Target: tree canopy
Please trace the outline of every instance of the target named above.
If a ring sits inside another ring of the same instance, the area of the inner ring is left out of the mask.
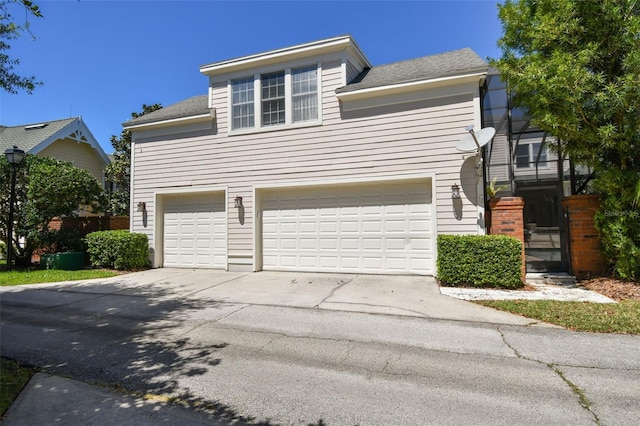
[[[501,58],[491,62],[500,72],[513,96],[513,104],[527,111],[533,125],[555,136],[559,141],[558,149],[576,163],[590,166],[596,173],[595,187],[604,194],[601,213],[596,218],[606,252],[619,274],[628,277],[640,277],[640,224],[637,216],[640,205],[640,63],[640,2],[636,0],[508,0],[498,7],[504,33],[498,42],[502,52]],[[620,261],[630,255],[634,264],[620,269]]]
[[[104,193],[101,184],[87,171],[76,167],[71,163],[56,159],[28,154],[16,170],[16,201],[15,205],[13,247],[16,258],[27,264],[34,250],[44,244],[55,242],[62,243],[58,234],[49,230],[48,225],[54,217],[76,216],[81,209],[89,209],[94,212],[99,212],[104,202]],[[10,184],[10,165],[3,155],[0,159],[0,207],[0,238],[6,242],[9,210]],[[26,240],[26,244],[17,244],[22,239]]]
[[[110,140],[114,150],[113,154],[114,160],[106,167],[106,180],[114,185],[109,195],[109,208],[112,214],[117,215],[128,215],[130,207],[130,177],[131,155],[131,131],[123,129],[119,138],[113,134]],[[131,117],[136,118],[162,108],[160,104],[147,105],[143,103],[141,112],[132,112]]]
[[[498,69],[514,95],[514,104],[527,110],[535,125],[559,138],[563,151],[573,159],[592,166],[609,165],[625,169],[634,165],[630,154],[639,147],[640,131],[640,2],[629,0],[607,0],[595,1],[573,0],[531,0],[517,1],[509,0],[498,8],[503,27],[503,35],[498,44],[502,51],[502,57],[493,63]]]
[[[0,0],[0,85],[6,92],[14,94],[18,93],[18,90],[24,90],[28,93],[32,93],[36,86],[42,83],[36,81],[36,76],[22,77],[14,72],[14,67],[20,64],[19,59],[11,58],[8,53],[10,46],[9,41],[18,38],[23,32],[29,32],[29,16],[40,18],[43,16],[38,6],[31,1],[27,0]],[[26,11],[24,22],[20,22],[14,19],[13,13],[18,14]]]

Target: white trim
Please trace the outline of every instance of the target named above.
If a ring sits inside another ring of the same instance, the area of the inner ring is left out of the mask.
[[[323,123],[320,121],[309,121],[307,122],[301,122],[289,124],[282,124],[278,125],[268,126],[257,128],[249,128],[239,129],[228,132],[227,136],[231,137],[239,135],[244,135],[262,133],[297,129],[300,128],[313,127],[322,126]]]
[[[134,188],[135,166],[135,155],[136,145],[135,138],[132,134],[131,142],[130,155],[130,172],[129,193],[130,201],[129,210],[130,224],[129,229],[134,233],[134,211],[133,207],[134,199]]]
[[[322,62],[317,62],[317,79],[318,77],[317,86],[318,108],[318,124],[322,126],[323,120],[323,111],[324,107],[323,96],[323,76],[322,72],[323,72]]]
[[[284,84],[285,116],[285,125],[293,124],[293,105],[292,70],[291,66],[284,69]]]
[[[272,182],[261,182],[253,184],[253,189],[273,189],[293,187],[331,186],[335,185],[337,186],[364,183],[389,182],[410,180],[435,179],[435,173],[428,172],[422,173],[388,176],[376,176],[354,177],[339,179],[316,180],[312,181],[304,180],[305,181],[294,180],[276,183]]]
[[[479,81],[482,77],[486,76],[486,72],[477,72],[461,75],[442,77],[433,79],[408,82],[376,87],[338,93],[335,94],[339,100],[345,102],[378,96],[386,96],[392,94],[410,92],[455,84],[460,84],[472,81]]]
[[[252,234],[253,240],[253,263],[252,267],[254,272],[262,270],[263,264],[262,232],[262,218],[261,214],[262,200],[257,197],[257,190],[255,186],[252,187],[253,207],[254,214],[253,221]]]
[[[184,117],[169,119],[164,120],[127,126],[123,126],[124,129],[132,131],[140,130],[144,130],[152,128],[172,126],[176,124],[185,124],[206,121],[210,119],[212,121],[216,119],[216,108],[211,108],[209,113]]]
[[[223,61],[201,66],[199,71],[204,74],[213,75],[232,72],[244,69],[253,69],[257,67],[264,66],[277,62],[287,62],[304,57],[317,56],[324,53],[335,52],[343,50],[347,50],[367,66],[371,66],[369,61],[354,40],[349,36],[336,37],[293,46]]]
[[[199,186],[197,187],[169,187],[158,189],[153,192],[154,208],[154,223],[153,236],[154,244],[153,267],[158,268],[163,267],[164,247],[164,197],[173,195],[207,193],[223,193],[225,198],[225,249],[226,251],[225,270],[228,270],[228,248],[229,244],[228,231],[228,186]],[[133,207],[133,196],[131,202]]]
[[[432,264],[432,276],[437,278],[437,259],[438,255],[437,248],[438,226],[437,221],[438,221],[437,206],[437,175],[434,173],[431,179],[432,187],[432,199],[431,212],[432,218],[431,222],[432,226],[432,251],[433,255]]]
[[[348,72],[347,67],[347,63],[348,59],[347,59],[346,55],[343,55],[341,59],[341,63],[340,67],[341,71],[341,86],[343,87],[347,85],[348,83],[348,79],[347,74]]]
[[[68,138],[70,134],[75,132],[80,131],[86,136],[86,141],[73,139],[79,143],[85,143],[97,151],[98,155],[106,165],[110,163],[110,160],[96,139],[82,119],[81,117],[76,117],[75,119],[47,138],[28,150],[28,153],[36,154],[45,149],[58,140],[63,140]]]
[[[484,167],[482,155],[483,150],[481,148],[476,155],[476,164],[476,195],[477,225],[478,235],[482,235],[486,234],[485,219],[485,208]],[[482,126],[482,109],[480,91],[480,87],[479,85],[475,87],[475,89],[473,96],[474,108],[474,125],[476,129],[480,129]]]
[[[285,123],[263,126],[262,121],[262,86],[261,75],[269,72],[257,73],[253,74],[254,90],[254,126],[235,129],[233,127],[232,78],[227,79],[227,107],[229,112],[227,115],[228,122],[227,129],[227,136],[241,135],[293,129],[316,126],[322,125],[323,94],[322,93],[322,62],[307,64],[296,67],[288,66],[284,68],[280,67],[276,70],[271,72],[280,72],[284,71],[285,77]],[[316,66],[318,119],[307,121],[293,122],[293,101],[292,78],[291,73],[293,69],[306,66],[311,67]],[[238,78],[251,78],[246,76]]]
[[[262,198],[258,196],[258,192],[262,190],[292,188],[330,186],[339,187],[344,185],[348,185],[374,183],[392,183],[413,180],[428,180],[431,184],[431,216],[432,254],[431,275],[436,277],[437,252],[437,182],[435,173],[421,173],[417,174],[412,174],[393,176],[384,176],[362,177],[342,179],[337,179],[317,180],[312,182],[306,181],[293,181],[274,183],[257,183],[253,185],[254,218],[253,235],[253,246],[254,260],[253,264],[254,272],[262,270],[262,262],[263,252],[260,246],[262,235],[262,228],[260,215]]]

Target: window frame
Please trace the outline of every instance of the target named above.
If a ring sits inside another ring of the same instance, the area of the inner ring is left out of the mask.
[[[322,68],[321,63],[300,62],[286,67],[271,67],[257,70],[251,75],[244,73],[237,73],[237,75],[230,76],[227,80],[228,108],[228,131],[230,135],[273,131],[298,127],[308,127],[322,125]],[[315,68],[316,74],[316,87],[317,115],[315,119],[294,121],[293,112],[293,72],[305,68]],[[262,76],[279,72],[284,72],[285,106],[285,123],[263,125],[263,119]],[[254,127],[246,127],[234,128],[233,99],[233,83],[242,80],[253,79]]]
[[[537,167],[536,166],[536,159],[537,155],[534,151],[534,145],[540,145],[540,149],[544,150],[544,155],[546,158],[545,160],[541,159],[537,166],[539,168],[549,168],[550,166],[549,151],[547,146],[540,141],[533,141],[529,142],[522,142],[518,143],[514,153],[514,165],[516,170],[525,170]],[[518,148],[526,146],[528,154],[528,162],[526,164],[518,165]]]

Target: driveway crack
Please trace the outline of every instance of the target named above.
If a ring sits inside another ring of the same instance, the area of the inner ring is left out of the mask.
[[[504,344],[513,351],[517,358],[538,363],[547,367],[559,377],[570,389],[578,398],[578,401],[581,407],[591,415],[596,425],[600,425],[602,424],[597,414],[592,410],[592,402],[587,397],[582,389],[568,379],[560,369],[556,365],[549,363],[545,363],[536,359],[530,358],[523,355],[518,352],[517,349],[508,343],[505,336],[500,327],[495,327],[500,334]]]
[[[344,281],[344,279],[340,280],[339,285],[333,289],[329,295],[322,300],[316,305],[314,306],[314,310],[315,308],[319,308],[320,305],[324,303],[335,294],[336,291],[340,289],[347,284],[353,281],[353,279],[357,277],[356,275],[356,277],[348,279],[349,280]]]

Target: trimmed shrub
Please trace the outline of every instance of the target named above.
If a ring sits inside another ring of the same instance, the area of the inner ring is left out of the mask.
[[[518,239],[503,235],[439,235],[437,241],[438,250],[437,265],[437,276],[442,285],[503,288],[518,288],[523,286],[521,267],[522,244]]]
[[[144,268],[149,266],[149,252],[148,239],[145,234],[131,233],[127,230],[114,230],[112,231],[99,231],[88,234],[85,238],[88,247],[87,250],[92,266],[112,268],[120,270],[130,270]]]

